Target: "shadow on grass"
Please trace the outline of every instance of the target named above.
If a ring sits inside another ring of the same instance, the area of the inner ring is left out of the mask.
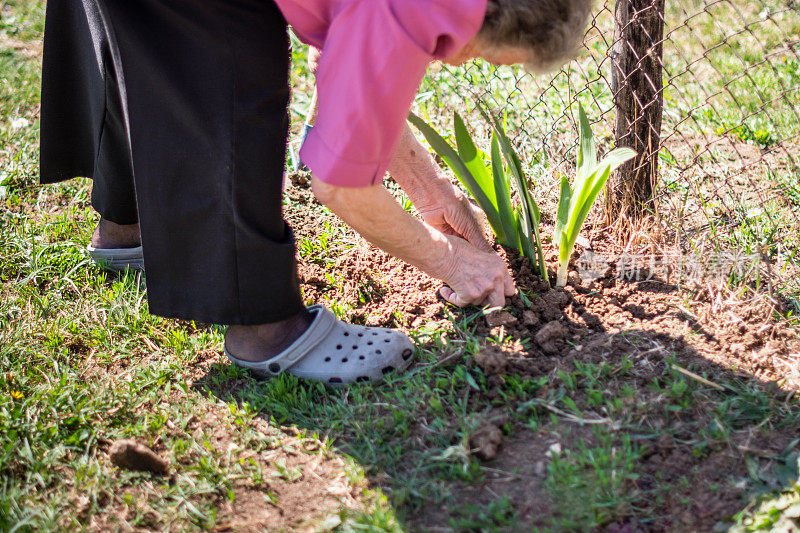
[[[461,341],[421,342],[418,361],[406,376],[394,376],[382,385],[361,385],[342,391],[326,390],[322,385],[302,383],[288,375],[262,382],[226,364],[212,365],[194,388],[227,401],[247,403],[271,421],[310,430],[335,441],[337,448],[361,465],[370,483],[386,493],[404,530],[587,529],[599,527],[610,531],[708,529],[728,522],[759,494],[787,488],[797,480],[797,431],[800,426],[799,405],[773,384],[724,368],[696,352],[682,337],[636,328],[613,333],[596,332],[581,341],[584,349],[572,347],[550,357],[531,349],[506,354],[505,369],[497,374],[482,370]],[[485,461],[478,458],[475,436],[494,426],[503,432],[503,444],[495,458]],[[359,519],[376,527],[387,526],[373,517],[363,516]],[[709,379],[692,377],[686,370]]]

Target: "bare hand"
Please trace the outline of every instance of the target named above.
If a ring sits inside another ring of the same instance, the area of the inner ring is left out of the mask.
[[[447,259],[448,262],[440,279],[444,280],[447,285],[440,290],[441,296],[447,301],[457,306],[462,307],[472,304],[479,306],[500,307],[505,306],[505,298],[516,294],[516,287],[505,263],[494,251],[482,251],[459,237],[453,236],[448,236],[451,252]]]
[[[484,216],[482,211],[473,205],[463,193],[444,178],[440,178],[429,184],[430,188],[416,198],[411,199],[425,222],[445,234],[461,237],[480,250],[488,252],[493,250],[483,234],[479,220]]]

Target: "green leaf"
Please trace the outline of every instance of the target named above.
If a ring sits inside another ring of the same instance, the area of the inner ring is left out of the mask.
[[[483,117],[492,125],[493,131],[497,134],[499,143],[510,170],[515,179],[525,209],[527,212],[527,203],[530,197],[520,159],[514,150],[499,120],[492,116],[484,109],[482,105],[478,104],[478,108]]]
[[[539,227],[539,223],[541,218],[540,212],[538,206],[531,197],[529,207],[531,211],[531,227],[533,231],[535,246],[537,254],[537,261],[540,275],[547,285],[549,286],[549,280],[546,263],[544,257]]]
[[[472,174],[481,189],[492,202],[494,207],[498,209],[498,204],[494,186],[492,182],[492,176],[485,165],[480,152],[475,146],[460,115],[454,111],[453,123],[459,156],[467,168]]]
[[[564,263],[564,262],[568,261],[571,254],[571,250],[568,246],[564,245],[559,248],[559,259],[560,263]],[[567,229],[563,230],[561,235],[560,242],[565,243],[569,243],[569,238],[566,230]]]
[[[597,165],[597,154],[592,131],[590,125],[588,118],[581,104],[579,104],[579,145],[578,150],[576,179],[574,185],[574,190],[580,190],[584,181],[592,174]]]
[[[615,149],[605,156],[598,165],[598,169],[608,164],[612,173],[615,170],[620,166],[629,160],[636,157],[637,153],[633,149],[625,147]]]
[[[570,216],[567,228],[571,238],[576,237],[585,219],[599,192],[605,184],[611,172],[636,154],[631,148],[619,148],[611,152],[603,160],[584,181],[581,189],[573,188],[572,193],[573,199],[570,210]],[[576,191],[578,195],[577,199],[574,198]],[[567,245],[572,249],[573,244]]]
[[[534,263],[536,260],[536,248],[534,244],[535,240],[531,234],[531,228],[525,224],[522,217],[518,216],[516,222],[517,230],[520,243],[519,248],[522,252],[523,256],[530,258]]]
[[[531,215],[534,222],[537,228],[541,220],[541,216],[540,211],[536,202],[531,198],[530,206]]]
[[[477,106],[484,119],[491,124],[496,135],[504,156],[515,180],[522,206],[522,227],[526,229],[521,235],[524,244],[521,248],[524,254],[533,260],[537,255],[540,274],[544,280],[548,280],[546,265],[544,259],[539,230],[540,213],[538,207],[530,194],[520,159],[514,150],[510,141],[505,133],[505,129],[498,119],[492,116],[479,102]],[[531,246],[535,246],[536,256],[532,254],[530,250]],[[531,244],[531,235],[534,240]],[[524,248],[529,249],[527,253]]]
[[[503,163],[498,144],[497,136],[493,133],[491,147],[491,155],[493,174],[494,187],[498,204],[498,210],[500,221],[503,229],[504,245],[519,247],[519,236],[514,219],[514,212],[510,200],[508,185],[503,168]]]
[[[572,194],[573,192],[570,186],[567,176],[562,174],[561,179],[561,187],[553,237],[554,243],[556,246],[560,246],[562,232],[568,226]]]
[[[562,175],[559,201],[554,231],[554,241],[559,248],[559,276],[558,284],[564,284],[568,261],[580,231],[597,197],[605,185],[612,171],[637,154],[629,148],[618,148],[609,153],[601,162],[597,163],[597,152],[589,121],[583,109],[579,104],[579,138],[576,168],[576,176],[571,186],[567,178]]]
[[[607,181],[612,171],[631,158],[636,156],[635,152],[628,148],[618,148],[609,153],[597,167],[586,179],[583,184],[583,189],[576,192],[580,194],[571,207],[571,211],[567,228],[570,239],[568,246],[571,250],[579,232],[595,200]],[[577,190],[572,190],[573,197]]]
[[[497,139],[510,170],[515,179],[516,184],[519,194],[522,207],[523,218],[526,224],[530,224],[530,210],[529,206],[531,199],[520,160],[513,148],[502,126],[498,120],[490,115],[479,103],[478,108],[483,117],[493,126],[493,133],[497,135]]]
[[[456,151],[434,129],[413,113],[410,113],[408,119],[423,135],[433,149],[448,165],[453,171],[456,176],[472,195],[486,214],[488,222],[498,236],[502,229],[497,209],[478,184],[474,177]]]
[[[601,175],[593,180],[593,185],[591,188],[587,187],[583,197],[573,213],[567,231],[568,238],[567,245],[567,249],[571,252],[577,239],[577,237],[596,198],[602,189],[610,175],[610,166],[604,166]]]

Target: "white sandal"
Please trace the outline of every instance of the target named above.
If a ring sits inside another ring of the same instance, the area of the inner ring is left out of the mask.
[[[299,378],[323,381],[328,386],[339,387],[356,382],[381,380],[388,372],[405,370],[411,363],[414,352],[414,343],[404,334],[395,330],[354,325],[337,320],[333,314],[322,305],[308,307],[309,312],[316,314],[311,325],[294,343],[281,353],[264,362],[250,362],[238,359],[225,350],[225,355],[235,364],[263,376],[275,376],[285,371]]]
[[[143,250],[141,246],[130,248],[98,248],[88,245],[86,251],[92,260],[104,269],[112,271],[137,270],[144,270]]]

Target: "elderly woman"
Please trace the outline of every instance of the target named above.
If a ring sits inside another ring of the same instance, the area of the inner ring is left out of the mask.
[[[583,34],[590,0],[145,0],[49,0],[47,7],[41,129],[41,181],[53,182],[77,176],[93,177],[92,205],[102,215],[89,251],[118,267],[146,265],[149,306],[153,314],[229,325],[225,339],[226,354],[237,364],[269,376],[285,372],[335,385],[380,378],[388,371],[406,369],[413,355],[413,344],[402,332],[345,324],[321,306],[304,307],[297,279],[293,235],[282,218],[281,205],[289,94],[287,22],[301,40],[323,51],[317,74],[319,115],[300,152],[313,174],[312,187],[317,198],[373,244],[445,282],[441,295],[452,304],[501,306],[516,291],[506,266],[484,239],[466,199],[445,179],[405,125],[405,118],[428,63],[437,59],[456,64],[478,56],[497,64],[524,63],[539,71],[560,64],[573,53]],[[381,184],[387,168],[426,219],[421,222],[405,212]]]

